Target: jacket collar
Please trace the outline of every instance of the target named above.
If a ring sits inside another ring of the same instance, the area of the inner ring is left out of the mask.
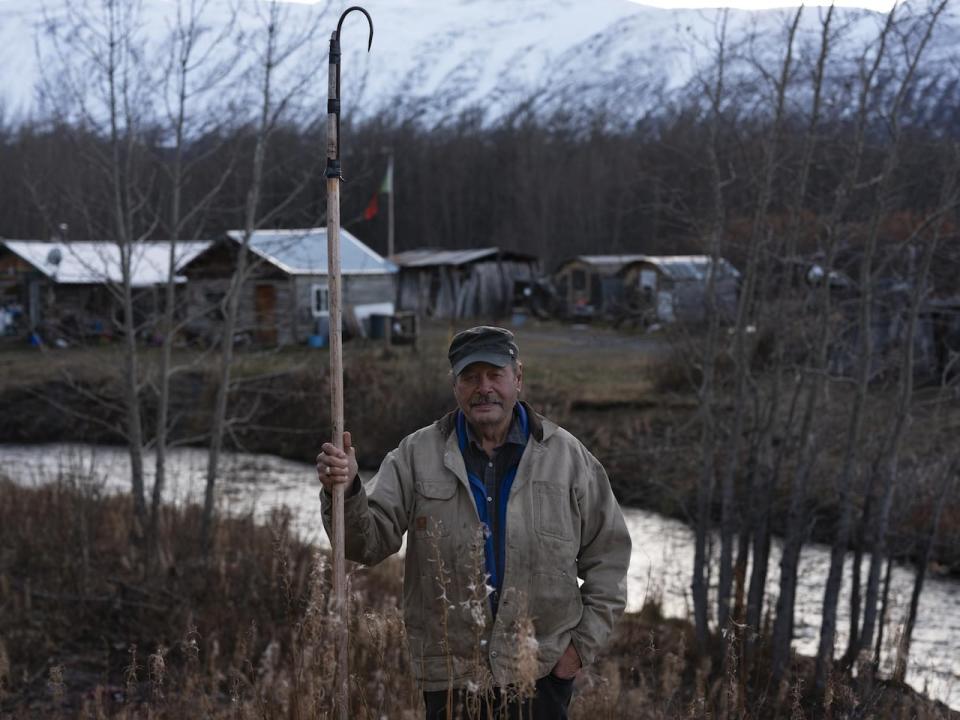
[[[535,438],[539,443],[554,433],[557,427],[554,423],[535,412],[527,402],[520,401],[527,413],[531,437]],[[445,440],[451,433],[455,433],[457,410],[452,410],[435,422]]]
[[[533,466],[538,462],[540,456],[545,450],[544,442],[558,430],[558,426],[550,420],[538,414],[526,403],[521,401],[527,413],[530,432],[530,439],[517,468],[517,472],[511,490],[511,494],[516,493],[530,480]],[[444,466],[454,474],[469,494],[470,487],[463,456],[460,451],[456,429],[456,409],[437,420],[436,424],[444,441]]]

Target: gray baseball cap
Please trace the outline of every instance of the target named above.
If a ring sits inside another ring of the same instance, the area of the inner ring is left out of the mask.
[[[476,362],[485,362],[502,368],[519,358],[519,350],[512,333],[504,328],[489,326],[479,326],[459,332],[452,340],[449,348],[448,355],[453,373],[456,377],[469,365]]]

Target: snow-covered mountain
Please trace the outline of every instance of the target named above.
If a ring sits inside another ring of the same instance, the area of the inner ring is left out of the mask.
[[[364,117],[378,112],[420,118],[434,125],[469,108],[481,108],[487,121],[526,103],[544,112],[563,108],[574,115],[599,104],[627,123],[662,100],[656,91],[683,88],[708,67],[716,51],[720,10],[665,10],[619,0],[365,0],[376,26],[372,51],[366,52],[366,25],[359,13],[349,16],[342,33],[344,110]],[[64,53],[53,46],[52,26],[63,33],[71,3],[75,9],[78,0],[0,0],[0,101],[9,119],[39,113],[36,89],[43,65],[48,70]],[[726,30],[732,51],[741,59],[730,66],[731,75],[755,73],[754,59],[774,70],[784,50],[785,29],[794,10],[730,11]],[[342,7],[331,4],[318,24],[316,36],[289,65],[316,75],[299,92],[301,99],[322,104],[326,94],[325,45]],[[834,20],[840,36],[833,62],[842,63],[873,41],[884,17],[868,11],[843,9]],[[174,22],[177,0],[143,0],[138,32],[145,46],[161,47]],[[228,55],[263,30],[263,6],[242,5],[228,42],[221,43],[216,52]],[[294,32],[308,26],[318,10],[315,5],[285,4],[280,25]],[[930,57],[943,59],[955,51],[956,17],[946,17],[934,39]],[[821,8],[809,8],[801,19],[798,47],[814,49],[819,41]],[[212,31],[229,26],[234,1],[211,0],[202,21]],[[952,75],[960,75],[954,58]]]

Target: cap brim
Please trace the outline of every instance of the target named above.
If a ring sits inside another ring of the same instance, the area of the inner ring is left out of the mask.
[[[457,377],[468,365],[478,362],[483,362],[500,367],[504,367],[512,362],[514,358],[506,353],[482,352],[473,353],[462,359],[452,366],[453,373]]]

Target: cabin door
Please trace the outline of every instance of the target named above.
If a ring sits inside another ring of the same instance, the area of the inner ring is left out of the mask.
[[[276,306],[276,287],[271,284],[257,284],[255,288],[255,299],[256,339],[259,344],[268,345],[277,345]]]

